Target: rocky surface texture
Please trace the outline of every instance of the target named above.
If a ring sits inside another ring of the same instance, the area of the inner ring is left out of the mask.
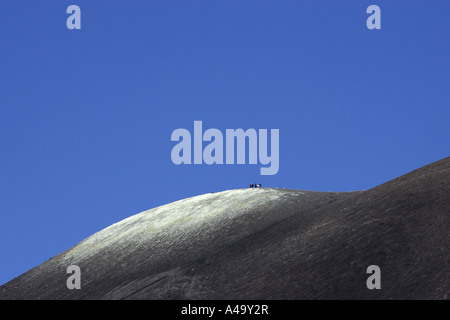
[[[0,287],[0,299],[450,299],[450,156],[369,190],[352,192],[318,192],[269,188],[232,190],[202,195],[178,201],[143,212],[116,223]],[[367,269],[371,265],[378,265],[381,271],[381,289],[369,290],[366,285]],[[69,276],[66,272],[68,265],[78,265],[81,270],[81,289],[68,290],[66,283]]]

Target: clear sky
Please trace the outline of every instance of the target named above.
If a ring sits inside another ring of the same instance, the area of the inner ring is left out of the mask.
[[[344,0],[314,1],[256,0],[174,1],[0,0],[0,285],[69,248],[96,232],[133,214],[191,196],[230,189],[247,188],[249,183],[260,183],[264,186],[323,191],[345,191],[367,189],[450,155],[450,56],[450,4],[448,0],[419,1]],[[178,128],[186,128],[192,133],[195,120],[202,120],[204,129],[280,129],[279,171],[276,175],[260,176],[260,165],[174,165],[171,160],[171,133]],[[81,30],[68,30],[66,8],[73,3],[81,8]],[[366,8],[373,3],[381,8],[381,30],[368,30]]]

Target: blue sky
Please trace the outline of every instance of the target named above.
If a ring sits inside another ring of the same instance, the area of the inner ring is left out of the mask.
[[[301,1],[249,0],[185,1],[49,1],[1,0],[0,8],[0,284],[6,282],[104,228],[133,214],[180,199],[205,193],[247,187],[249,183],[260,183],[264,186],[325,191],[345,191],[367,189],[449,155],[450,145],[449,124],[450,116],[449,1],[433,1]],[[173,130],[183,127],[193,132],[194,120],[202,120],[204,129],[280,129],[280,168],[276,176],[259,175],[260,165],[173,165],[170,155],[174,144],[170,138]],[[371,3],[381,7],[381,30],[368,30],[366,9]],[[81,30],[68,30],[66,8],[73,3],[81,8]]]

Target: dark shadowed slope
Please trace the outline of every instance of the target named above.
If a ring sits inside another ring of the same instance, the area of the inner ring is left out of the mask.
[[[0,287],[0,299],[445,299],[450,299],[450,158],[446,158],[367,191],[339,193],[315,192],[278,189],[243,189],[203,195],[175,202],[132,216],[97,233],[82,242]],[[378,265],[381,269],[381,290],[369,290],[366,286],[368,265]],[[66,268],[73,264],[80,266],[82,289],[68,290]]]

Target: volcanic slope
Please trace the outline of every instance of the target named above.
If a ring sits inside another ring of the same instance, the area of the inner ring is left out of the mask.
[[[369,190],[352,192],[318,192],[269,188],[232,190],[202,195],[174,202],[134,215],[98,232],[72,248],[52,258],[0,287],[0,299],[450,299],[450,156]],[[81,290],[69,290],[65,284],[70,275],[65,272],[69,265],[79,265],[81,272]],[[369,265],[378,265],[381,271],[381,289],[368,290],[366,283],[369,276],[366,272]]]

